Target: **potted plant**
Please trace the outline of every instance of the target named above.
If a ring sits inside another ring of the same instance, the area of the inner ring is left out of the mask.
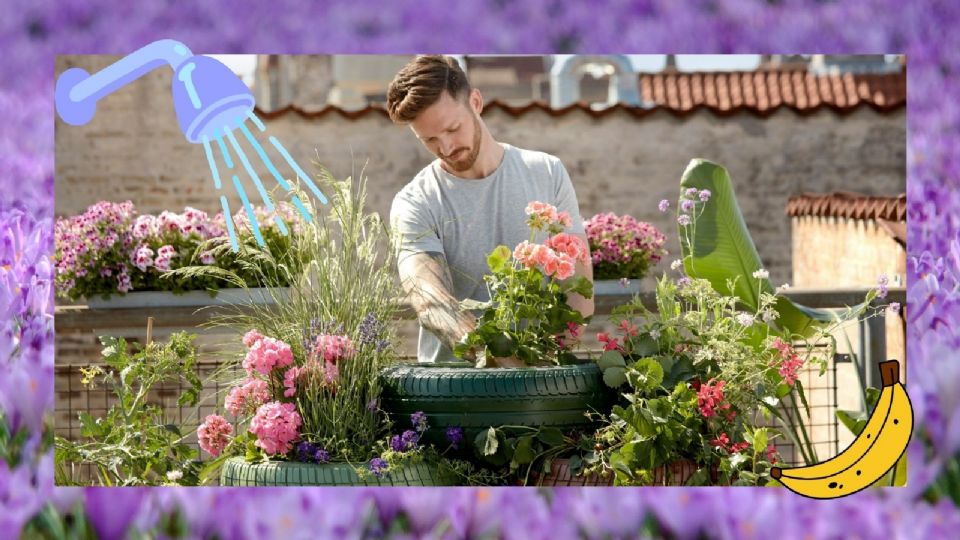
[[[485,276],[491,300],[483,303],[468,301],[461,303],[462,309],[476,309],[482,311],[475,329],[455,347],[454,353],[462,357],[470,348],[478,351],[478,364],[391,367],[383,373],[384,407],[399,419],[418,410],[426,412],[439,427],[463,427],[469,441],[490,427],[505,424],[563,429],[592,428],[593,423],[584,413],[608,410],[612,395],[603,385],[597,365],[581,361],[573,354],[586,318],[567,305],[567,294],[578,293],[588,298],[592,295],[591,282],[581,276],[572,278],[576,261],[587,261],[587,246],[579,239],[562,231],[570,224],[568,216],[543,203],[533,201],[527,208],[531,232],[530,239],[514,247],[499,246],[488,256],[489,274]],[[519,366],[494,369],[479,369],[491,365],[501,365],[503,358],[510,358]],[[535,243],[538,232],[546,239],[542,243]]]
[[[640,291],[640,281],[667,253],[664,247],[666,237],[650,223],[637,221],[634,217],[627,215],[618,216],[613,213],[601,213],[584,222],[591,254],[594,276],[594,294],[634,294]]]
[[[364,212],[366,179],[335,181],[324,171],[324,184],[332,190],[329,214],[299,225],[300,231],[281,254],[249,242],[239,247],[240,267],[254,274],[254,282],[274,297],[272,302],[238,304],[213,322],[244,332],[243,374],[226,397],[224,404],[232,418],[209,416],[199,435],[215,459],[204,472],[207,478],[219,469],[221,482],[226,485],[360,484],[387,485],[429,485],[443,482],[431,467],[408,461],[392,468],[383,455],[383,440],[389,440],[392,424],[379,405],[381,388],[379,371],[396,360],[393,331],[388,324],[397,314],[399,291],[392,268],[393,240],[377,215]],[[181,269],[185,275],[226,275],[231,282],[244,283],[231,269],[197,266]],[[280,294],[280,287],[288,283],[291,287]]]
[[[57,270],[57,297],[67,301],[85,301],[92,308],[112,308],[158,306],[190,306],[232,302],[245,300],[236,288],[254,283],[256,275],[232,250],[229,243],[223,213],[210,217],[205,212],[188,207],[181,214],[165,211],[158,215],[138,214],[131,202],[115,203],[101,201],[77,216],[57,219],[55,231],[56,245],[54,259]],[[300,230],[296,214],[289,204],[280,202],[273,213],[259,207],[254,208],[261,236],[273,254],[284,253]],[[233,216],[239,244],[247,245],[256,242],[246,211],[242,209]],[[230,274],[185,274],[177,270],[193,265],[200,265],[230,270]],[[289,225],[279,226],[278,219]]]

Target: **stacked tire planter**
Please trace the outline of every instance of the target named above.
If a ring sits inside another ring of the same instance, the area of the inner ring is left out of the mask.
[[[247,463],[243,457],[235,457],[227,460],[222,467],[220,479],[221,486],[444,486],[453,485],[452,479],[441,476],[435,468],[422,463],[401,468],[379,478],[370,475],[362,479],[357,473],[353,465],[342,463],[312,464],[298,462],[276,461],[256,463]]]
[[[594,362],[573,365],[544,367],[477,369],[465,364],[427,365],[404,365],[387,368],[382,374],[382,408],[390,414],[397,425],[408,424],[410,415],[422,410],[427,416],[430,427],[423,440],[440,448],[446,448],[445,432],[448,427],[461,427],[464,431],[466,445],[470,445],[477,434],[491,427],[507,425],[557,428],[563,431],[574,430],[591,431],[597,427],[584,413],[591,412],[608,413],[617,395],[603,384],[601,371]],[[549,479],[545,478],[541,484],[546,486]]]

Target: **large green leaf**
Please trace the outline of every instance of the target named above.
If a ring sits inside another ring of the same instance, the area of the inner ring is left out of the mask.
[[[767,279],[753,278],[753,273],[764,267],[738,205],[730,177],[724,167],[703,159],[695,159],[690,162],[681,179],[681,193],[690,188],[710,190],[711,197],[697,218],[695,230],[692,226],[678,226],[686,274],[692,277],[707,279],[719,293],[737,296],[748,309],[757,310],[760,292],[775,293],[774,289]],[[793,333],[810,336],[818,325],[835,319],[830,312],[799,305],[784,297],[780,297],[776,305],[779,315],[777,324]],[[736,278],[735,291],[727,291],[727,281]],[[692,232],[692,244],[683,239]],[[702,207],[698,203],[697,212]]]

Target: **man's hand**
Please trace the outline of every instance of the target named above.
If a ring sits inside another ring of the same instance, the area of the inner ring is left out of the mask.
[[[587,263],[577,261],[575,265],[575,271],[574,275],[571,279],[581,276],[593,281],[593,274],[591,258],[589,250],[589,243],[585,234],[571,234],[583,242],[587,252]],[[567,304],[572,308],[578,311],[585,317],[593,315],[595,308],[594,298],[587,299],[580,295],[575,293],[569,293]]]
[[[422,325],[433,333],[447,346],[451,349],[476,327],[476,318],[472,313],[460,310],[458,299],[451,294],[453,288],[451,275],[444,255],[440,253],[423,252],[408,256],[399,263],[399,272],[403,288]]]

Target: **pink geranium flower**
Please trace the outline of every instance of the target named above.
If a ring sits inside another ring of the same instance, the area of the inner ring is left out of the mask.
[[[270,399],[270,394],[268,383],[261,379],[250,377],[244,381],[242,385],[232,388],[225,400],[225,407],[234,417],[238,416],[247,411],[255,409]]]
[[[293,363],[293,355],[290,346],[284,342],[270,337],[260,337],[250,348],[243,362],[243,366],[249,376],[256,372],[268,377],[273,369],[286,367]]]
[[[255,445],[263,449],[268,455],[285,454],[291,450],[293,441],[299,437],[299,429],[302,424],[302,420],[294,404],[274,401],[262,405],[257,411],[250,424],[250,430],[257,438]]]
[[[217,458],[229,442],[230,437],[233,433],[233,427],[226,419],[219,415],[208,415],[204,423],[199,426],[197,431],[199,444],[201,448],[212,456]]]

